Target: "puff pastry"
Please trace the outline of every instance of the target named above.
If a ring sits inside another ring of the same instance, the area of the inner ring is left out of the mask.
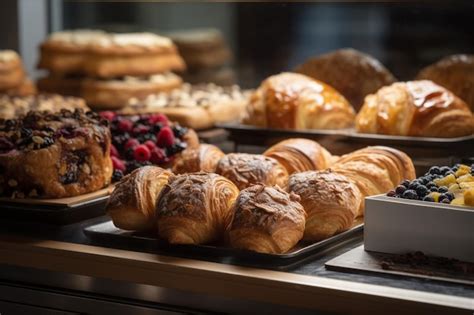
[[[298,138],[292,138],[280,142],[274,145],[264,152],[264,155],[275,159],[285,167],[289,174],[313,170],[319,170],[328,168],[331,164],[332,160],[331,154],[323,147],[316,142],[308,139]]]
[[[196,148],[189,148],[182,151],[180,155],[176,158],[173,164],[173,172],[177,174],[189,173],[202,171],[210,173],[215,172],[217,164],[221,158],[225,155],[219,148],[213,145],[203,143]]]
[[[241,191],[232,209],[233,215],[231,223],[228,229],[229,242],[232,247],[264,253],[277,254],[284,253],[294,247],[303,236],[305,225],[305,213],[303,208],[299,202],[299,197],[294,194],[290,194],[277,187],[267,187],[263,185],[256,185]]]
[[[223,157],[218,163],[216,169],[216,173],[222,175],[230,180],[241,190],[255,184],[261,183],[270,186],[277,185],[281,187],[285,187],[287,183],[288,173],[286,169],[275,159],[261,155],[241,153],[231,153]]]
[[[155,222],[155,211],[157,199],[160,193],[167,183],[172,173],[159,167],[153,166],[146,166],[137,169],[122,179],[116,186],[110,197],[106,207],[106,211],[113,221],[114,225],[122,229],[139,231],[148,229],[154,226]]]
[[[331,86],[301,74],[291,73],[282,73],[270,77],[263,81],[260,87],[253,93],[247,106],[247,113],[243,120],[245,124],[271,128],[288,129],[338,129],[347,128],[353,125],[355,114],[354,110],[345,98]]]
[[[401,82],[382,88],[374,94],[368,95],[362,108],[356,118],[356,128],[358,132],[408,136],[436,137],[445,138],[470,135],[474,133],[474,117],[467,104],[448,90],[430,81],[419,81]]]
[[[224,232],[230,221],[231,217],[231,207],[239,192],[238,188],[229,180],[216,174],[208,173],[193,173],[178,175],[171,178],[168,184],[163,190],[159,198],[157,206],[157,223],[159,236],[164,239],[173,244],[204,244],[222,239]]]

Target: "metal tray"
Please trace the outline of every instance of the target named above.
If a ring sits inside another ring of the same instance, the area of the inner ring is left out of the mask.
[[[356,222],[351,229],[319,242],[310,244],[302,242],[298,243],[293,249],[286,253],[282,254],[266,254],[232,248],[216,245],[173,245],[150,235],[152,233],[139,233],[120,229],[114,226],[113,222],[110,220],[84,228],[84,233],[90,238],[92,242],[102,246],[116,247],[148,252],[159,253],[176,256],[194,258],[211,261],[225,261],[226,263],[256,266],[272,266],[293,265],[313,255],[321,253],[333,247],[345,244],[357,237],[362,235],[363,227],[362,219]]]

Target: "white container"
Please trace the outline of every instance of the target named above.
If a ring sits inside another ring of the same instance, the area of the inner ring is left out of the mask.
[[[379,195],[365,198],[364,246],[365,250],[378,252],[400,254],[410,252],[421,251],[427,255],[440,256],[474,263],[474,209],[469,207],[454,206],[436,203],[408,200]]]

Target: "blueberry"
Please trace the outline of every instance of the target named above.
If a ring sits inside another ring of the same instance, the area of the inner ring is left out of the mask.
[[[450,204],[452,202],[448,199],[446,198],[438,202],[446,204]]]
[[[431,167],[429,170],[429,174],[437,175],[441,174],[440,169],[439,167],[435,166]]]
[[[416,188],[420,185],[419,181],[415,180],[409,184],[408,189],[415,190],[416,190]]]
[[[444,193],[440,195],[439,194],[438,202],[441,202],[446,199],[447,200],[449,201],[449,197],[445,194]]]
[[[407,189],[409,185],[410,185],[411,181],[407,180],[404,180],[399,184],[405,186]]]
[[[114,182],[116,182],[121,180],[123,176],[123,172],[119,170],[115,170],[113,171],[112,180]]]
[[[416,189],[416,191],[419,197],[423,197],[428,194],[428,190],[426,186],[423,185],[419,185]]]
[[[451,202],[455,197],[454,194],[452,192],[448,192],[444,194]]]
[[[389,197],[395,197],[397,195],[395,191],[394,190],[390,190],[386,195]]]
[[[447,166],[444,166],[439,169],[441,174],[444,175],[446,175],[447,172],[451,171],[451,168]]]
[[[438,188],[438,192],[443,193],[444,193],[448,192],[448,188],[446,186],[442,186]]]
[[[437,187],[437,185],[433,182],[431,181],[427,183],[426,186],[429,190],[431,187]]]
[[[418,200],[418,196],[416,192],[416,191],[410,189],[406,190],[402,195],[402,198],[407,199]]]
[[[455,172],[451,170],[447,171],[447,173],[446,171],[445,176],[452,175],[450,174],[455,175]]]
[[[425,196],[423,199],[423,201],[432,202],[434,202],[434,198],[430,196]]]
[[[432,192],[439,192],[439,188],[435,185],[436,186],[432,186],[428,189]]]
[[[401,195],[402,194],[404,193],[407,188],[406,187],[402,185],[398,185],[395,190],[396,193]]]

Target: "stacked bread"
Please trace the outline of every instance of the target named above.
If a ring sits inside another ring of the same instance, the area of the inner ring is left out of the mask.
[[[90,30],[77,30],[53,33],[41,46],[41,56],[38,67],[49,71],[49,75],[38,81],[38,86],[41,91],[83,97],[91,107],[99,109],[116,109],[124,107],[130,98],[143,98],[150,94],[166,91],[179,87],[182,82],[181,78],[171,72],[183,70],[185,65],[176,48],[170,39],[149,33],[127,33],[121,34]]]
[[[21,59],[18,54],[14,51],[10,50],[0,50],[0,94],[14,95],[23,96],[35,94],[36,90],[35,86],[30,79],[26,76]]]
[[[413,164],[409,157],[400,151],[385,147],[369,147],[338,158],[333,156],[316,142],[305,139],[290,139],[277,144],[261,155],[234,153],[226,155],[216,147],[205,144],[185,150],[174,164],[173,173],[156,167],[141,168],[127,176],[117,186],[110,199],[107,209],[116,226],[130,230],[143,230],[152,227],[158,229],[158,236],[174,244],[202,244],[228,240],[231,247],[266,253],[284,253],[291,249],[301,240],[312,242],[324,239],[351,228],[357,217],[363,215],[363,201],[366,196],[384,193],[394,187],[403,179],[414,179],[415,175]]]

